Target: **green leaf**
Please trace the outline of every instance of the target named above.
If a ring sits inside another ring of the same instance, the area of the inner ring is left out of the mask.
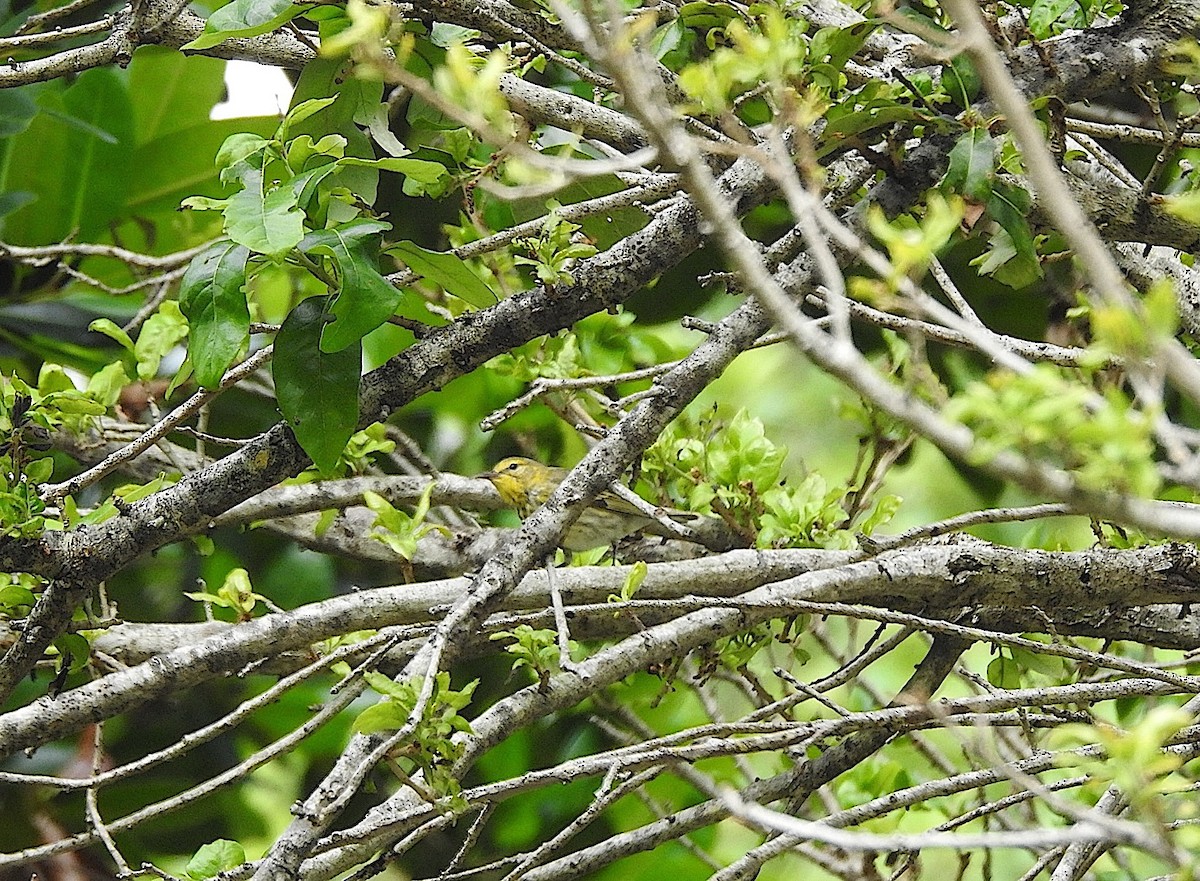
[[[224,839],[219,839],[199,848],[185,868],[186,875],[194,881],[202,881],[215,876],[221,872],[231,869],[245,862],[246,858],[244,850],[238,842]]]
[[[129,379],[124,369],[124,365],[119,362],[115,362],[105,367],[91,376],[87,385],[86,394],[106,408],[112,407],[119,399],[122,389],[129,383]]]
[[[54,639],[53,645],[59,656],[58,665],[61,670],[64,666],[69,667],[71,672],[77,672],[87,665],[90,655],[91,645],[85,637],[77,633],[65,633]]]
[[[402,174],[406,177],[425,185],[439,184],[449,174],[445,166],[438,162],[409,158],[399,158],[365,159],[357,157],[346,157],[338,161],[339,165],[377,168]]]
[[[314,198],[319,192],[318,188],[322,181],[334,173],[338,167],[336,163],[329,162],[306,171],[298,175],[290,181],[289,187],[295,195],[298,207],[302,209],[308,209],[312,204]]]
[[[333,105],[338,99],[336,95],[331,97],[314,98],[301,101],[293,106],[287,113],[279,130],[279,140],[287,140],[290,128],[312,117],[321,111]]]
[[[1030,203],[1029,194],[1022,188],[998,179],[993,182],[993,190],[986,206],[988,214],[999,223],[1007,235],[1014,253],[1013,263],[1008,268],[1008,277],[998,278],[1013,287],[1021,287],[1041,277],[1042,272],[1033,239],[1033,234],[1026,218]]]
[[[197,126],[210,124],[210,114],[213,106],[221,101],[225,88],[224,75],[226,64],[223,59],[200,56],[186,56],[173,48],[149,45],[139,46],[129,67],[129,93],[133,108],[136,138],[139,147],[156,139]],[[140,176],[144,167],[134,162]]]
[[[0,219],[19,210],[32,202],[36,201],[37,197],[34,193],[23,191],[12,191],[0,194]]]
[[[324,160],[344,158],[347,139],[339,134],[329,134],[316,141],[310,134],[302,134],[288,142],[285,152],[286,162],[291,169],[298,172],[304,169],[308,161],[315,156]]]
[[[356,718],[353,726],[356,733],[369,734],[402,728],[408,720],[408,712],[402,707],[391,701],[381,701],[362,711]]]
[[[405,295],[404,291],[393,286],[378,272],[367,239],[361,239],[356,243],[342,238],[336,229],[323,230],[319,242],[311,247],[314,252],[328,254],[335,264],[338,276],[339,290],[330,310],[335,320],[325,327],[321,339],[321,347],[323,352],[338,352],[359,341],[366,334],[383,324],[397,309]]]
[[[229,205],[229,199],[220,199],[203,196],[190,196],[181,200],[180,205],[180,210],[190,210],[203,211],[210,210],[225,211]]]
[[[987,668],[987,676],[989,683],[998,688],[1009,689],[1019,688],[1021,684],[1021,671],[1019,665],[1012,659],[1003,654],[1001,654],[990,662]]]
[[[23,133],[14,136],[0,166],[0,189],[15,189],[35,195],[37,202],[12,211],[5,219],[4,241],[16,244],[42,245],[66,239],[88,241],[107,232],[110,222],[126,210],[126,199],[137,174],[131,159],[135,137],[132,107],[123,73],[99,67],[82,73],[65,91],[47,84],[38,97],[41,110]],[[46,157],[69,157],[69,161],[48,161]]]
[[[992,192],[992,182],[996,161],[995,143],[984,126],[976,126],[959,138],[949,155],[949,166],[943,181],[944,186],[953,191],[981,202],[988,200]]]
[[[128,351],[133,352],[135,347],[133,341],[126,332],[111,320],[106,318],[100,318],[92,321],[89,325],[89,330],[97,332],[107,336],[117,342]]]
[[[316,230],[308,233],[297,247],[301,252],[309,253],[319,246],[326,246],[330,248],[343,243],[353,248],[375,236],[392,228],[392,224],[384,221],[368,219],[360,219],[331,228]]]
[[[21,134],[28,128],[33,119],[37,114],[37,106],[28,94],[28,89],[13,88],[0,91],[0,138]]]
[[[228,136],[222,143],[216,154],[215,164],[221,175],[223,181],[227,182],[231,179],[224,172],[246,162],[250,157],[263,151],[271,142],[262,136],[249,132],[240,131]],[[262,162],[259,160],[255,165],[261,166]],[[241,178],[239,173],[235,178]]]
[[[53,474],[54,461],[52,457],[45,457],[28,463],[24,470],[24,475],[31,484],[38,485],[47,482]]]
[[[369,159],[375,156],[370,141],[354,121],[369,111],[373,113],[382,101],[383,83],[357,78],[350,74],[351,63],[319,58],[306,64],[296,85],[287,131],[280,139],[285,141],[303,134],[309,134],[316,142],[334,132],[346,139],[345,155]],[[366,204],[374,204],[378,185],[379,170],[367,167],[348,167],[338,164],[333,184],[346,188]],[[347,222],[356,218],[360,213],[358,209],[334,198],[326,207],[331,222]],[[325,217],[319,217],[318,226],[326,226]],[[309,116],[309,109],[313,107],[319,108]]]
[[[1191,191],[1180,195],[1166,197],[1164,206],[1168,212],[1190,223],[1200,223],[1200,191]]]
[[[178,302],[192,329],[189,351],[197,381],[206,388],[216,388],[232,361],[248,342],[250,318],[246,297],[243,292],[249,251],[245,246],[226,241],[216,243],[193,259],[182,280]]]
[[[954,103],[963,108],[969,107],[971,102],[981,91],[982,83],[966,53],[955,56],[943,69],[943,84]]]
[[[323,473],[331,471],[356,427],[358,419],[358,393],[361,363],[361,344],[351,345],[338,352],[326,352],[321,349],[320,342],[327,316],[328,297],[315,297],[303,301],[295,307],[285,320],[276,337],[272,370],[280,409],[303,449]]]
[[[1053,26],[1070,8],[1078,6],[1077,0],[1035,0],[1029,13],[1028,20],[1029,31],[1038,39],[1045,39],[1053,34]]]
[[[140,332],[134,347],[138,377],[144,381],[156,377],[161,359],[188,335],[188,326],[177,301],[167,300],[162,303],[157,311],[147,319]]]
[[[246,188],[229,199],[224,211],[228,236],[256,253],[261,253],[277,260],[297,245],[304,236],[304,214],[298,208],[298,195],[292,186],[280,186],[264,195],[262,184],[262,172],[257,170],[246,174]]]
[[[454,254],[426,250],[412,242],[401,242],[387,247],[387,253],[399,258],[413,271],[477,308],[486,308],[499,301],[497,295]]]
[[[694,0],[679,7],[679,18],[686,27],[707,30],[713,28],[723,28],[732,21],[739,19],[741,15],[737,8],[727,3],[717,2],[709,2],[709,0]]]
[[[902,121],[915,119],[919,116],[912,107],[897,104],[848,113],[832,120],[823,132],[823,137],[830,138],[838,137],[843,138]]]
[[[279,27],[303,12],[306,7],[287,0],[235,0],[210,14],[204,31],[199,37],[180,48],[185,51],[211,48],[230,38],[255,36],[267,33]]]
[[[213,121],[207,121],[207,114],[203,123],[172,131],[138,145],[132,156],[132,164],[139,172],[129,184],[127,204],[130,211],[141,216],[172,211],[179,207],[181,200],[189,196],[208,197],[214,201],[208,203],[199,198],[191,207],[222,211],[226,205],[223,185],[213,173],[213,157],[231,134],[244,133],[247,128],[260,135],[274,130],[279,120],[260,117]]]

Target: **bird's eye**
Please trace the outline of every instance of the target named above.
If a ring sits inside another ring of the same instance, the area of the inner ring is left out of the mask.
[[[519,470],[519,463],[511,463],[506,470],[510,471],[514,471]]]

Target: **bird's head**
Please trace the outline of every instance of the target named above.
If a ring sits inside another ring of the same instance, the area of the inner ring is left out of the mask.
[[[487,479],[494,485],[505,504],[523,511],[529,507],[529,489],[548,479],[549,469],[540,463],[524,457],[508,457],[499,462],[489,471],[478,476]]]

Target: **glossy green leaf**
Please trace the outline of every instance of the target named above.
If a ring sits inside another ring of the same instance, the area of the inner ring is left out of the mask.
[[[449,178],[449,173],[445,166],[437,162],[406,157],[402,158],[364,159],[356,157],[348,157],[338,161],[338,165],[344,167],[363,167],[376,168],[402,174],[405,178],[403,189],[406,195],[413,196],[424,195],[439,196]]]
[[[845,28],[833,27],[822,28],[813,36],[810,48],[810,56],[815,59],[825,59],[834,69],[841,71],[847,62],[862,46],[867,37],[879,26],[879,22],[869,20],[856,23]]]
[[[995,143],[984,127],[978,126],[965,133],[956,143],[949,155],[949,165],[943,183],[947,188],[977,201],[986,201],[992,193],[992,179],[995,169],[996,156]]]
[[[248,343],[250,318],[246,297],[242,289],[245,282],[249,251],[245,246],[226,241],[216,243],[193,259],[182,280],[178,302],[191,327],[189,351],[197,381],[206,388],[217,388],[223,375],[239,352]]]
[[[330,310],[335,320],[325,327],[321,340],[321,349],[326,352],[338,352],[360,341],[363,336],[381,325],[395,313],[405,295],[404,291],[393,286],[379,273],[374,258],[375,249],[370,247],[367,240],[354,241],[340,238],[336,229],[323,231],[334,235],[335,241],[314,246],[314,252],[327,254],[332,258],[338,276],[339,290]]]
[[[347,157],[338,164],[349,166],[356,166],[373,167],[403,174],[425,183],[434,183],[440,180],[448,174],[446,168],[439,163],[426,160],[390,157],[378,159],[365,159],[357,157]]]
[[[402,242],[388,247],[387,252],[399,258],[413,271],[477,308],[485,308],[497,302],[499,297],[454,254],[426,250],[412,242]]]
[[[246,175],[246,188],[230,198],[224,212],[228,234],[231,239],[255,252],[264,254],[277,260],[300,243],[304,235],[303,214],[297,206],[298,196],[292,186],[281,186],[265,194],[262,189],[262,172],[254,171]]]
[[[723,28],[734,20],[740,19],[741,15],[736,7],[731,4],[706,0],[693,0],[679,7],[679,18],[686,27],[707,30],[713,28]]]
[[[330,472],[357,426],[361,355],[361,345],[351,345],[338,352],[322,351],[320,342],[327,316],[328,297],[314,297],[303,301],[292,310],[277,333],[272,368],[279,407],[301,446],[321,471]]]
[[[239,130],[226,138],[216,153],[215,164],[224,182],[236,179],[241,179],[244,175],[244,169],[232,174],[225,174],[264,150],[271,142],[265,137],[249,132]],[[262,167],[262,158],[249,163],[254,167]]]
[[[289,122],[285,140],[308,133],[315,141],[332,133],[338,134],[346,139],[345,156],[373,160],[374,152],[369,139],[354,121],[375,111],[382,100],[383,84],[350,76],[351,63],[318,58],[305,66],[297,83],[293,101],[292,117]],[[378,187],[379,171],[375,168],[338,164],[332,184],[345,187],[369,204],[374,202]],[[358,213],[357,209],[339,200],[330,200],[320,214],[312,214],[319,226],[354,220]],[[295,116],[298,110],[312,101],[320,102],[317,111],[300,119]]]
[[[250,37],[267,33],[279,27],[303,12],[306,8],[289,0],[234,0],[211,14],[206,23],[204,32],[198,37],[182,47],[183,50],[199,50],[213,47],[228,39]]]
[[[314,198],[319,192],[319,187],[322,182],[336,172],[338,167],[336,163],[331,162],[311,169],[293,178],[288,185],[294,194],[298,205],[302,210],[310,207]]]

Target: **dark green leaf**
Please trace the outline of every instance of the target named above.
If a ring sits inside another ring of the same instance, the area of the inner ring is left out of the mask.
[[[77,633],[67,633],[61,635],[54,640],[53,644],[60,657],[59,663],[61,668],[68,668],[72,672],[77,672],[87,666],[90,656],[91,646],[85,637]]]
[[[188,319],[191,330],[189,350],[197,381],[206,388],[217,388],[226,369],[248,341],[250,316],[243,288],[249,251],[245,246],[226,241],[216,243],[194,259],[183,277],[179,297],[180,307]]]
[[[313,247],[316,252],[329,254],[336,266],[339,283],[339,291],[330,310],[335,320],[325,327],[321,340],[321,349],[326,352],[338,352],[360,341],[363,336],[378,327],[394,314],[405,295],[404,291],[393,286],[380,274],[375,264],[374,251],[365,241],[353,244],[349,241],[340,239],[331,243],[322,243]],[[337,229],[322,231],[337,236]]]
[[[302,208],[307,208],[317,194],[319,185],[323,181],[337,170],[338,166],[335,162],[328,162],[303,173],[292,179],[290,183],[290,188],[295,195],[298,206]]]
[[[993,238],[989,252],[971,263],[980,266],[980,272],[992,276],[1001,282],[1015,288],[1023,287],[1041,277],[1042,273],[1031,230],[1026,218],[1030,203],[1029,194],[1020,187],[996,178],[992,186],[992,193],[986,204],[987,212],[1004,230]]]
[[[361,219],[329,229],[316,230],[308,233],[297,247],[301,251],[307,253],[322,245],[332,247],[343,242],[352,247],[392,228],[392,224],[385,221],[366,219]]]
[[[387,252],[401,259],[410,269],[438,285],[448,292],[479,308],[486,308],[499,300],[494,292],[457,257],[449,253],[430,251],[420,247],[412,242],[402,242],[388,247]]]
[[[980,92],[982,84],[975,70],[968,57],[964,54],[958,54],[943,69],[943,83],[952,100],[960,107],[965,109]]]
[[[374,111],[382,101],[382,84],[349,76],[349,63],[318,58],[305,66],[296,87],[287,135],[292,138],[308,133],[315,142],[331,134],[337,134],[346,139],[345,155],[369,159],[374,157],[373,148],[368,138],[355,123],[355,119]],[[337,165],[330,185],[348,189],[365,203],[372,204],[376,196],[379,174],[378,169]],[[358,209],[338,199],[331,199],[312,206],[305,192],[300,202],[318,227],[352,220],[359,214]],[[311,107],[317,111],[308,116]]]
[[[1033,240],[1033,234],[1026,218],[1030,203],[1029,194],[1022,188],[997,179],[993,184],[993,192],[987,203],[987,213],[1000,224],[1008,235],[1021,268],[1020,277],[1025,278],[1033,273],[1029,281],[1041,276],[1041,270]],[[1012,279],[1005,282],[1012,284]]]
[[[356,427],[358,418],[358,393],[361,363],[361,345],[352,345],[336,353],[321,351],[320,340],[327,317],[328,297],[315,297],[303,301],[292,310],[277,334],[272,368],[278,404],[301,446],[322,472],[331,471]]]
[[[987,669],[987,679],[996,688],[1011,689],[1019,688],[1021,684],[1020,668],[1012,659],[1001,655],[990,662]]]
[[[981,202],[986,201],[992,193],[992,179],[995,168],[995,143],[984,127],[978,126],[965,133],[956,143],[949,155],[949,166],[943,182],[950,190]]]
[[[679,10],[679,18],[686,27],[706,30],[712,28],[722,28],[726,26],[732,21],[741,17],[739,11],[733,6],[727,3],[713,2],[706,0],[694,0],[683,5]]]

